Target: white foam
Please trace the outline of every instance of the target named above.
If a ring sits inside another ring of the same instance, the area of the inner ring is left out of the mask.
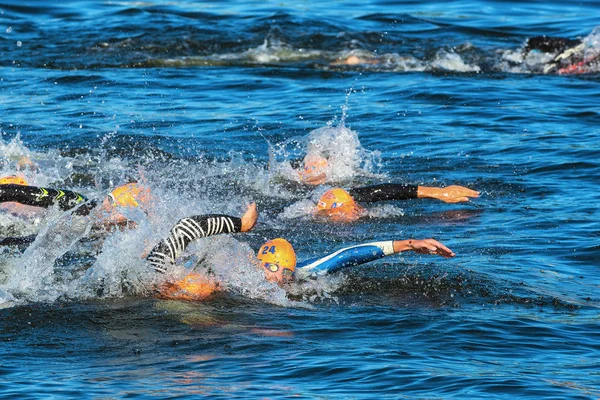
[[[327,159],[328,164],[323,170],[326,177],[323,183],[333,184],[351,180],[358,177],[365,176],[371,177],[378,176],[375,172],[381,164],[380,157],[380,152],[367,150],[362,147],[357,132],[345,126],[344,119],[338,125],[334,126],[330,124],[312,131],[303,138],[295,138],[276,147],[270,146],[271,156],[269,168],[274,179],[280,176],[292,181],[301,182],[298,171],[291,166],[290,159],[307,156],[321,156]]]
[[[455,50],[448,51],[441,49],[436,54],[435,60],[431,61],[431,67],[435,69],[440,69],[449,71],[464,72],[480,72],[481,70],[480,66],[466,64],[460,55],[453,51]]]

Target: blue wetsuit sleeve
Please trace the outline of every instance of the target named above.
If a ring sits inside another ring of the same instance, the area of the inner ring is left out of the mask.
[[[393,247],[393,241],[386,241],[382,242],[376,242],[357,245],[341,249],[324,257],[316,258],[304,261],[298,263],[295,274],[297,278],[302,278],[336,272],[344,268],[360,265],[389,255],[394,254]]]

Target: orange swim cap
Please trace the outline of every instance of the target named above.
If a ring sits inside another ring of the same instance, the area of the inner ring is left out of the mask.
[[[317,205],[317,216],[325,216],[326,218],[336,222],[351,222],[357,220],[362,209],[354,200],[350,194],[341,188],[335,188],[329,190],[323,194]]]
[[[152,198],[149,189],[137,183],[130,183],[116,188],[104,199],[101,210],[106,214],[102,218],[109,223],[122,224],[127,222],[126,217],[119,212],[118,207],[135,207],[147,205],[149,204]]]
[[[299,177],[301,181],[308,184],[317,185],[321,184],[325,182],[327,176],[326,172],[329,165],[328,161],[326,158],[319,155],[308,155],[304,158],[303,165],[304,163],[303,169],[299,172]]]
[[[9,176],[1,178],[0,179],[0,184],[14,184],[28,186],[28,182],[23,178],[18,176]]]
[[[262,245],[258,252],[257,257],[260,261],[268,281],[283,282],[292,278],[296,267],[296,255],[292,245],[286,240],[281,238],[277,238],[269,241]]]
[[[147,205],[151,198],[149,189],[137,183],[129,183],[116,188],[108,195],[114,205],[134,207],[138,207],[140,204]]]
[[[166,299],[197,301],[206,299],[212,294],[219,289],[219,284],[206,277],[197,273],[190,273],[182,279],[178,281],[165,284],[161,289],[158,297]]]

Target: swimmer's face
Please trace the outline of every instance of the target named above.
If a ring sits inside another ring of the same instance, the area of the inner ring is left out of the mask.
[[[301,181],[307,184],[314,185],[318,185],[323,183],[327,180],[328,160],[320,155],[307,155],[303,162],[303,168],[300,172],[299,177]]]
[[[292,282],[294,279],[294,271],[291,269],[283,267],[275,263],[261,263],[265,277],[268,281],[276,283],[280,285]]]

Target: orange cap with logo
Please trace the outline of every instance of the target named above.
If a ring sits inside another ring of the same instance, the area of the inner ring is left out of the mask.
[[[324,183],[327,177],[326,173],[329,165],[328,160],[320,155],[316,154],[314,155],[307,155],[304,159],[303,163],[304,165],[302,169],[299,174],[300,180],[305,183],[313,185],[318,185]]]
[[[0,179],[0,184],[14,184],[28,186],[28,182],[23,178],[18,176],[9,176],[1,178]]]
[[[329,190],[323,194],[317,205],[317,215],[324,216],[336,222],[352,222],[359,218],[359,216],[361,209],[356,203],[350,194],[346,191],[340,188],[335,188]]]
[[[271,281],[280,282],[291,279],[295,270],[297,261],[295,252],[292,245],[286,240],[281,238],[277,238],[269,241],[262,245],[258,252],[257,257],[260,261],[265,273],[267,280]]]

